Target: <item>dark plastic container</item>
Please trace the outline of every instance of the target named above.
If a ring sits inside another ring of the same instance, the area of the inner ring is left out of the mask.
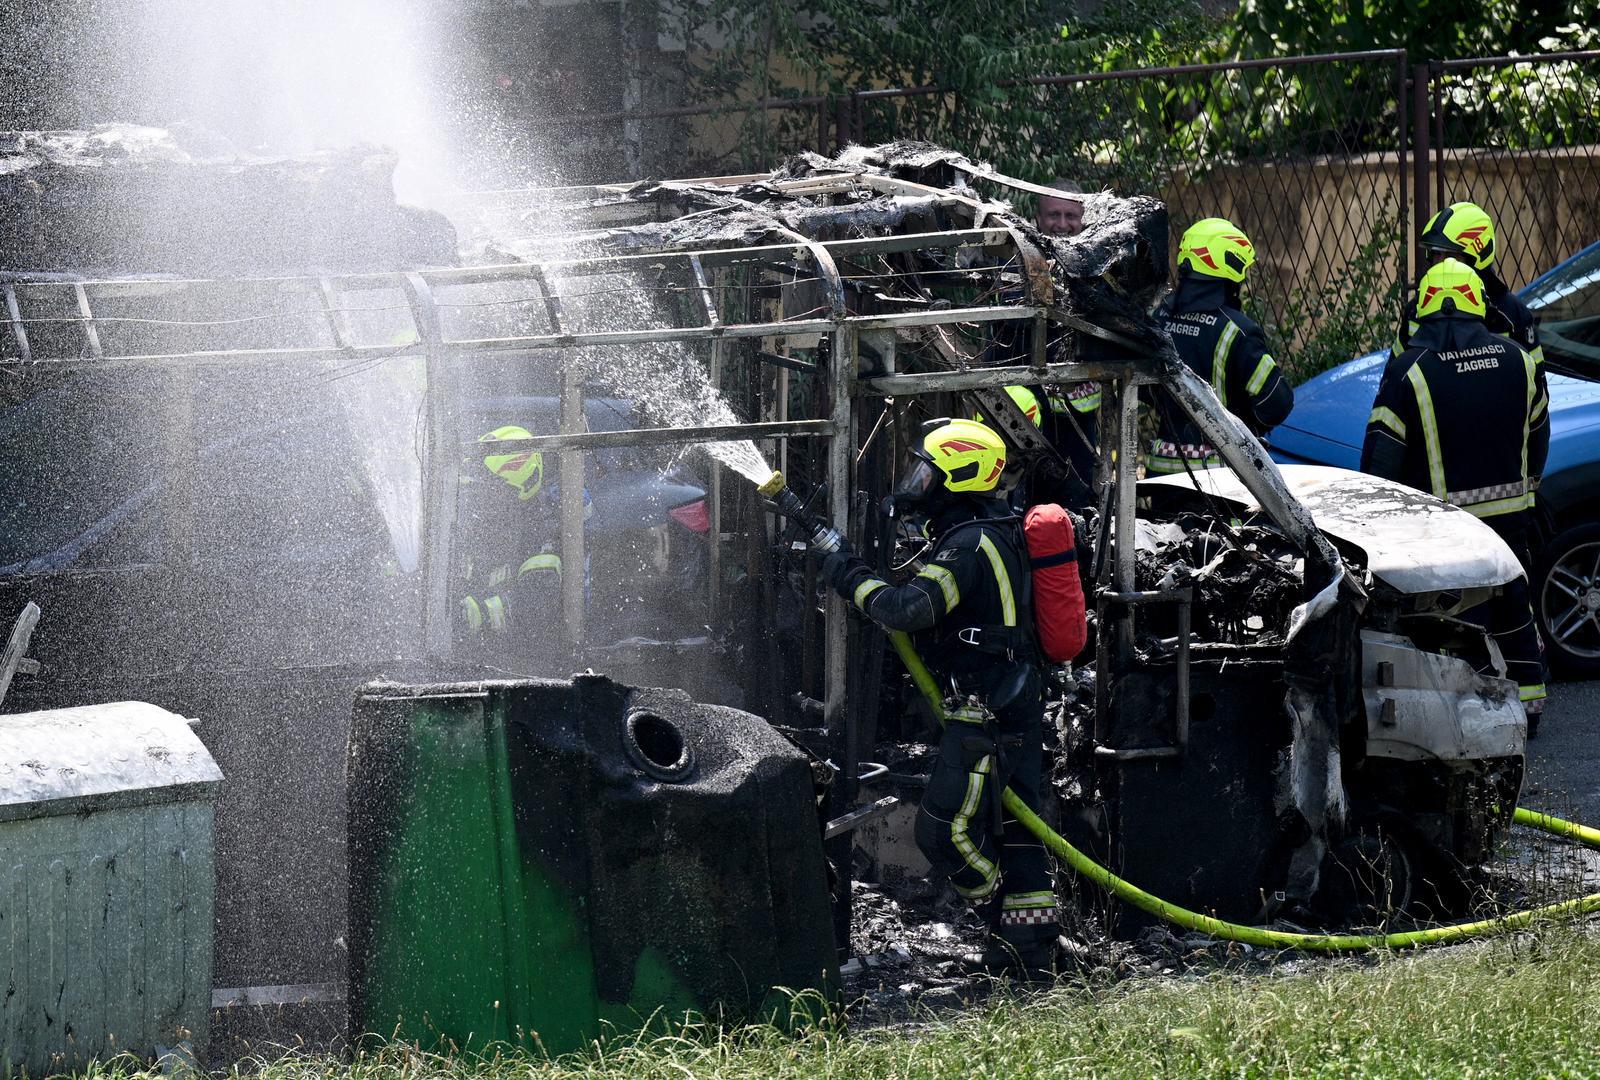
[[[598,675],[564,681],[528,680],[429,685],[369,684],[358,698],[349,746],[350,1020],[352,1035],[377,1034],[477,1050],[502,1040],[562,1052],[582,1047],[611,1028],[628,1032],[689,1013],[723,1019],[790,1019],[789,991],[833,992],[837,979],[822,847],[807,759],[760,718],[736,710],[696,704],[680,691],[630,688]]]

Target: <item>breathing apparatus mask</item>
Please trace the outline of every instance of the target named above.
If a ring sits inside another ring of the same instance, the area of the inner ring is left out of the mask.
[[[912,447],[910,465],[893,491],[883,499],[880,508],[885,517],[902,524],[909,518],[927,514],[935,503],[948,494],[943,483],[943,476],[925,447],[926,437],[948,423],[948,417],[922,421],[918,443]]]

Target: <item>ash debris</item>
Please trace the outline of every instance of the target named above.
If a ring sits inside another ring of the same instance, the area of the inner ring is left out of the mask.
[[[982,950],[986,926],[949,888],[924,882],[889,885],[857,881],[853,886],[852,957],[840,969],[851,1025],[860,1028],[906,1025],[946,1011],[973,1007],[998,994],[1041,992],[1059,988],[1097,988],[1136,979],[1199,976],[1218,972],[1287,973],[1324,960],[1285,950],[1271,950],[1153,925],[1132,941],[1118,940],[1109,933],[1103,912],[1078,907],[1090,898],[1067,895],[1062,898],[1065,927],[1057,979],[1019,984],[966,970],[965,958]],[[1072,882],[1063,870],[1058,883],[1073,888],[1093,888]]]
[[[1193,601],[1191,629],[1196,642],[1238,645],[1282,644],[1290,614],[1303,595],[1303,556],[1277,528],[1252,524],[1232,525],[1222,517],[1185,512],[1168,521],[1137,521],[1136,580],[1140,589],[1165,592],[1192,589]]]
[[[930,1009],[960,1008],[982,1000],[989,992],[992,980],[963,970],[963,957],[981,950],[987,931],[984,922],[945,885],[916,880],[898,885],[857,881],[852,884],[851,959],[840,967],[846,1001],[851,1002],[855,1021],[870,1025],[900,1021]]]
[[[393,181],[398,155],[383,146],[360,145],[282,158],[244,154],[220,137],[202,131],[109,124],[86,131],[0,132],[0,272],[73,272],[91,277],[159,272],[207,277],[303,270],[346,272],[452,265],[458,260],[455,229],[438,213],[396,204]]]

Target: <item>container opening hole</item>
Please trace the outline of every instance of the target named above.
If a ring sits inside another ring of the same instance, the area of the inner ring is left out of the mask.
[[[1214,719],[1217,707],[1215,698],[1209,694],[1202,693],[1196,695],[1191,699],[1190,712],[1192,722],[1199,723],[1207,723]]]
[[[660,780],[672,781],[682,779],[692,768],[692,757],[681,732],[674,723],[654,713],[643,711],[630,713],[627,720],[628,748],[636,763],[648,774]]]

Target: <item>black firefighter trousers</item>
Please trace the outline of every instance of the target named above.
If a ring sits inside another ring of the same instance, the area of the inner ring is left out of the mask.
[[[1518,684],[1520,699],[1532,723],[1542,714],[1546,694],[1545,664],[1542,644],[1531,604],[1530,591],[1526,580],[1519,578],[1494,598],[1466,613],[1463,617],[1486,628],[1500,649],[1507,666],[1507,677]],[[1519,514],[1501,518],[1489,517],[1482,520],[1501,536],[1530,577],[1530,556],[1526,526]]]
[[[919,848],[930,861],[935,875],[948,877],[955,890],[975,906],[990,912],[992,930],[1001,938],[1019,948],[1054,940],[1060,931],[1053,882],[1045,846],[1000,806],[1000,791],[1008,785],[1030,809],[1038,810],[1042,777],[1043,698],[1040,676],[1033,672],[1027,690],[986,725],[952,717],[947,724],[916,821],[915,836]]]

